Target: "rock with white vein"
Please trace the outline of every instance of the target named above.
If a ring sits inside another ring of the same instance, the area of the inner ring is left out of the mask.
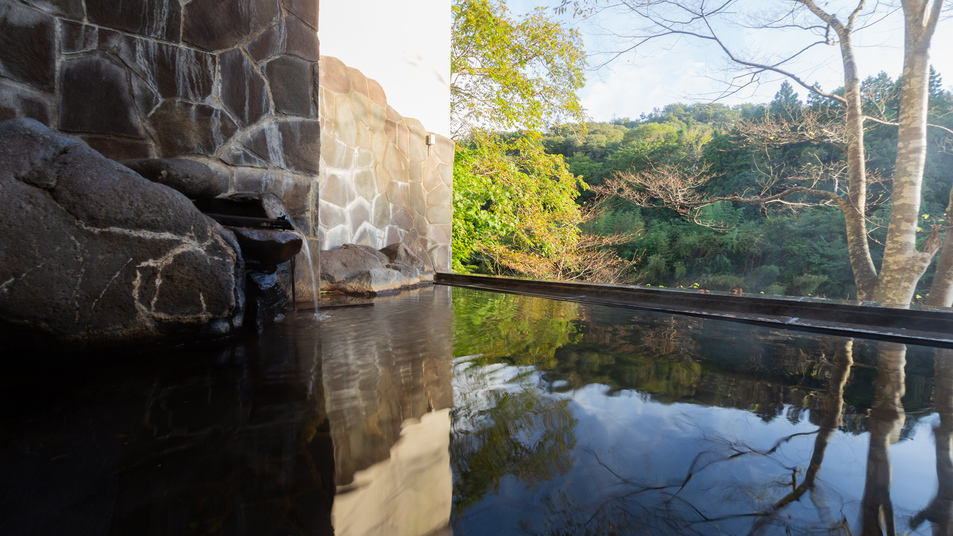
[[[0,123],[0,338],[39,341],[57,340],[69,347],[93,347],[226,333],[240,326],[244,300],[244,269],[233,235],[199,212],[184,195],[163,185],[150,182],[125,167],[100,155],[82,142],[51,130],[31,119],[15,119]]]

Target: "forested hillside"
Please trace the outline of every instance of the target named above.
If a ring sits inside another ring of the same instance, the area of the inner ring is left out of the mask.
[[[844,113],[839,102],[812,95],[804,103],[785,81],[771,103],[728,106],[717,104],[673,104],[638,119],[565,126],[548,131],[541,141],[547,155],[561,155],[569,171],[583,182],[567,193],[569,177],[552,172],[552,184],[561,185],[563,194],[575,196],[581,211],[577,222],[567,218],[557,227],[575,224],[580,237],[589,237],[587,244],[625,264],[614,264],[618,281],[656,286],[734,290],[755,293],[857,298],[849,259],[843,212],[829,200],[798,194],[770,199],[793,186],[838,192],[846,181],[845,147],[839,127]],[[880,264],[890,203],[890,186],[897,149],[896,117],[899,104],[899,81],[882,74],[862,82],[867,129],[864,139],[869,174],[875,178],[868,192],[871,247],[875,263]],[[934,225],[946,228],[945,214],[953,181],[953,148],[948,130],[930,129],[920,222],[925,241]],[[939,126],[953,128],[953,96],[943,88],[940,76],[933,72],[930,91],[930,121]],[[517,265],[498,262],[474,249],[472,255],[457,259],[457,269],[531,275]],[[499,201],[465,188],[460,190],[477,216],[490,220]],[[918,284],[917,299],[922,299],[932,280],[932,266]],[[475,149],[462,140],[462,155]],[[510,158],[519,163],[519,151],[510,151]],[[704,201],[720,198],[736,199],[710,203]],[[468,221],[461,213],[454,224]],[[479,235],[479,229],[471,229],[469,236]],[[750,202],[752,197],[770,202]]]

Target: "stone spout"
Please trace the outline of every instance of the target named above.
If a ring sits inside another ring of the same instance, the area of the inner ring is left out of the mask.
[[[287,230],[267,229],[257,229],[241,227],[230,227],[238,242],[247,266],[276,266],[289,261],[301,251],[303,238],[296,232]]]

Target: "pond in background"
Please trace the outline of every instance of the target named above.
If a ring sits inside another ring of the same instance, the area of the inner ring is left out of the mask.
[[[953,352],[923,347],[817,335],[718,321],[439,286],[376,300],[375,306],[332,309],[316,322],[303,317],[213,349],[113,356],[91,363],[58,361],[10,369],[0,377],[0,534],[788,534],[858,534],[876,527],[917,534],[950,529],[953,504]]]

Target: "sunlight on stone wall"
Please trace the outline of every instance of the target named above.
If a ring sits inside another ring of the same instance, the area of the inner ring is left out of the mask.
[[[322,56],[320,62],[321,171],[319,177],[320,202],[317,233],[322,249],[334,249],[345,243],[355,243],[380,248],[398,242],[405,244],[435,270],[449,270],[452,209],[452,166],[455,145],[449,138],[429,133],[418,120],[403,117],[388,104],[384,90],[376,81],[367,78],[359,71],[330,56]],[[428,135],[436,142],[428,146]]]

